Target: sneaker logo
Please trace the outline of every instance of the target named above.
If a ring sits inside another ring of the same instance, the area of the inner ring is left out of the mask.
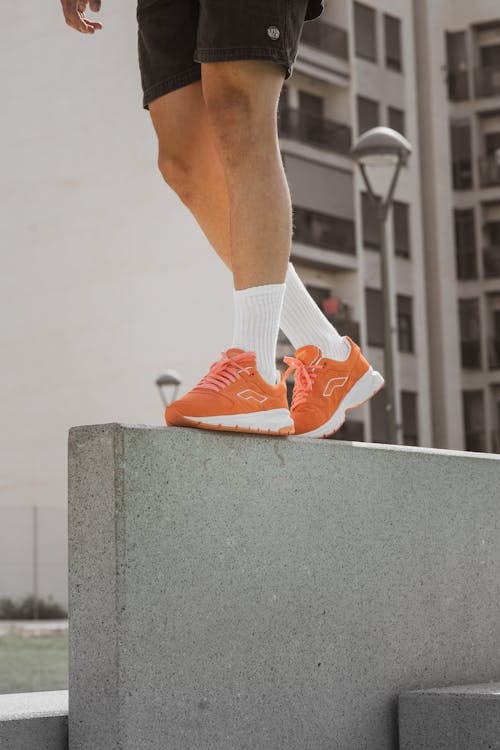
[[[327,383],[324,390],[322,396],[326,397],[330,396],[336,388],[342,387],[348,381],[348,375],[343,377],[335,377],[330,379]]]
[[[262,403],[268,400],[268,397],[264,396],[264,395],[250,389],[247,389],[238,393],[236,395],[245,400],[251,400],[251,399],[255,400],[259,403]]]
[[[280,33],[279,29],[275,26],[269,26],[267,29],[267,33],[270,38],[274,40],[278,39],[280,35]]]

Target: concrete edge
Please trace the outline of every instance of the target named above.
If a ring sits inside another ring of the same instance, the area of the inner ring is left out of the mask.
[[[489,683],[485,683],[462,685],[454,685],[446,687],[422,689],[401,692],[398,696],[399,700],[415,698],[434,698],[438,697],[442,698],[453,697],[475,698],[479,697],[490,698],[497,698],[500,694],[500,682],[493,682]]]
[[[61,690],[59,691],[48,691],[24,693],[0,694],[0,722],[25,720],[45,718],[54,718],[67,716],[68,712],[68,690]]]
[[[277,437],[263,436],[255,434],[240,435],[232,432],[217,432],[215,435],[239,439],[270,440],[287,441],[314,444],[320,449],[326,449],[331,450],[331,446],[340,445],[387,452],[398,452],[457,457],[463,460],[469,458],[488,460],[500,460],[500,454],[445,449],[421,446],[398,445],[357,441],[327,440],[320,440],[313,438],[302,438],[297,436]],[[70,441],[74,439],[85,439],[86,435],[90,436],[95,433],[109,430],[119,432],[123,430],[140,431],[150,431],[171,432],[179,430],[184,431],[189,428],[179,427],[169,427],[165,425],[130,424],[117,422],[83,425],[71,427],[68,432],[68,437]],[[202,430],[197,431],[204,440],[213,437],[214,433]]]

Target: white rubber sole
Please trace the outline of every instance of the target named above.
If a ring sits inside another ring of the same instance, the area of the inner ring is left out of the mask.
[[[345,421],[347,411],[362,405],[380,390],[385,382],[381,374],[370,366],[367,371],[346,394],[330,419],[319,427],[305,433],[301,433],[293,436],[298,438],[309,437],[315,437],[320,438],[329,436],[338,430]]]
[[[250,413],[226,415],[219,415],[211,417],[203,416],[184,416],[184,419],[200,425],[206,425],[233,428],[242,428],[252,430],[278,432],[286,428],[290,428],[295,425],[288,409],[282,409],[276,409],[259,411]]]

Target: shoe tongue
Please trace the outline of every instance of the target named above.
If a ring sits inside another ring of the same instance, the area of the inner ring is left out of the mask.
[[[315,360],[322,357],[322,353],[320,348],[316,346],[312,345],[306,345],[296,350],[295,357],[305,363],[303,364],[309,365]]]
[[[247,351],[240,348],[231,348],[226,351],[227,356],[230,358],[236,357],[235,356],[243,353],[248,355],[248,358],[253,360],[255,357],[255,353],[253,352]]]

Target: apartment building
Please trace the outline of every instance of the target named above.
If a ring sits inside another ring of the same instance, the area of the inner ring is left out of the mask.
[[[431,388],[436,446],[448,446],[460,416],[463,432],[461,447],[469,450],[498,452],[500,448],[500,74],[500,8],[496,2],[485,0],[475,3],[453,0],[419,0],[415,5],[415,31],[417,40],[418,82],[425,230],[429,316],[431,320]]]
[[[380,237],[376,214],[349,154],[353,139],[375,125],[387,125],[406,135],[414,149],[409,165],[401,174],[388,229],[392,279],[397,316],[398,342],[396,362],[397,414],[402,425],[405,444],[432,445],[427,307],[426,303],[417,102],[413,8],[412,1],[358,2],[338,0],[326,4],[321,18],[305,25],[293,77],[284,88],[279,107],[279,133],[284,165],[290,185],[294,213],[293,262],[314,298],[342,334],[348,334],[359,342],[374,367],[383,371],[383,313],[380,268]],[[366,405],[353,412],[334,438],[387,442],[384,389]],[[382,169],[372,175],[378,195],[385,195],[391,174]],[[284,336],[280,336],[279,357],[291,350]],[[460,439],[454,436],[450,447],[460,447]]]

